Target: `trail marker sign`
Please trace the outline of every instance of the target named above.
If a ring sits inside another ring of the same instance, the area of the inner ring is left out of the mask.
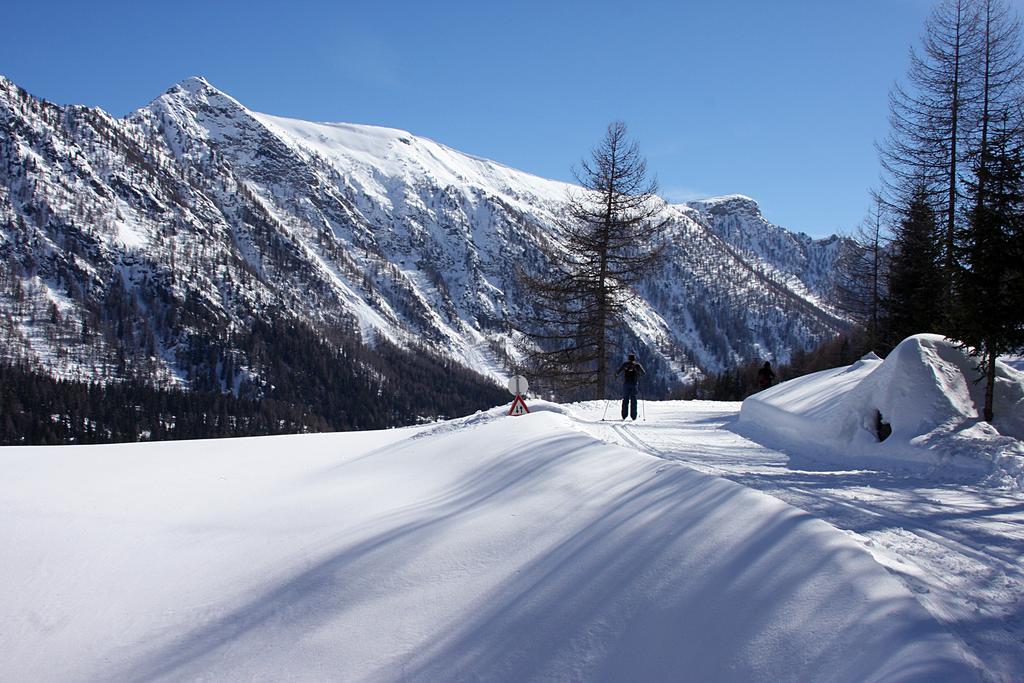
[[[507,386],[510,393],[514,395],[514,399],[509,414],[511,416],[519,416],[530,412],[522,396],[527,392],[529,387],[527,380],[523,376],[516,375],[510,379]]]
[[[529,410],[522,396],[517,395],[514,399],[509,414],[511,416],[517,416],[529,413]]]

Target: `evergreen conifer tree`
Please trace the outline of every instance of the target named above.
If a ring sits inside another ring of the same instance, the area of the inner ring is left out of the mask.
[[[1024,152],[1020,140],[1005,130],[977,161],[974,180],[969,184],[973,201],[968,223],[959,241],[964,266],[958,276],[959,301],[953,321],[953,336],[965,344],[969,351],[979,358],[979,368],[986,377],[984,420],[991,422],[994,415],[995,360],[1000,355],[1024,347],[1024,235]]]
[[[928,195],[923,185],[912,196],[895,231],[889,274],[888,327],[891,343],[895,344],[910,335],[935,331],[945,313],[943,291],[944,275],[940,264],[939,229],[934,212],[928,200]]]

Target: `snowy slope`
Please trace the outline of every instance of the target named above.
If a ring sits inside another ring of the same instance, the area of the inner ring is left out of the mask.
[[[235,370],[224,386],[267,381],[248,347],[254,318],[297,320],[332,343],[338,335],[355,335],[369,345],[379,336],[401,345],[416,342],[494,378],[515,358],[510,326],[531,298],[515,281],[516,268],[543,272],[553,250],[563,249],[561,220],[569,186],[465,154],[405,131],[352,124],[313,123],[256,113],[200,78],[187,79],[123,120],[85,107],[61,107],[36,99],[0,76],[0,285],[0,356],[25,359],[55,375],[107,380],[128,374],[163,382],[189,383],[207,374],[207,347],[225,344],[211,371]],[[831,251],[824,244],[794,237],[765,221],[749,202],[735,208],[663,205],[671,239],[666,261],[642,283],[622,334],[621,344],[640,347],[646,362],[668,385],[754,357],[782,359],[833,334],[844,324],[822,301]],[[719,229],[731,212],[744,217],[735,230]]]
[[[373,126],[339,123],[315,123],[252,112],[254,118],[309,155],[320,155],[368,193],[375,193],[380,203],[388,203],[392,197],[391,188],[413,188],[426,177],[441,187],[450,186],[457,188],[469,197],[478,191],[483,190],[519,204],[522,210],[563,205],[570,185],[524,173],[485,159],[464,154],[426,138],[415,136],[406,131]]]
[[[737,420],[742,404],[705,401],[644,402],[642,419],[628,424],[600,420],[605,409],[602,401],[573,407],[583,429],[607,442],[624,445],[769,494],[841,529],[905,586],[936,620],[949,629],[990,683],[1017,683],[1024,678],[1024,513],[1024,491],[994,477],[966,479],[946,468],[893,468],[891,461],[822,449],[828,442],[819,425],[808,421],[803,439],[769,440],[784,450],[768,448],[740,435],[751,433],[747,425]],[[822,392],[830,382],[818,381]]]
[[[978,680],[954,642],[905,589],[851,539],[805,513],[732,483],[589,437],[586,425],[554,406],[520,418],[501,418],[501,409],[421,430],[98,447],[0,448],[0,541],[8,549],[0,592],[0,677],[9,680],[481,680],[949,681]]]

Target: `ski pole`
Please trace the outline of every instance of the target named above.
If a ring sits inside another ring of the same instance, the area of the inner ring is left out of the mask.
[[[602,415],[601,421],[605,421],[605,419],[609,404],[609,399],[605,399],[605,404],[604,411]]]
[[[644,400],[644,396],[642,391],[640,391],[641,409],[644,423],[646,420],[646,405]],[[639,389],[639,384],[638,387]]]

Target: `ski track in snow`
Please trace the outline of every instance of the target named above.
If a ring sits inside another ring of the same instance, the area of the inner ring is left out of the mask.
[[[621,444],[663,459],[683,463],[702,472],[720,476],[771,495],[820,518],[849,534],[913,592],[920,602],[957,637],[973,661],[991,681],[1021,681],[1024,673],[1024,499],[1020,493],[958,483],[946,483],[924,475],[900,475],[864,468],[861,460],[845,467],[832,460],[816,459],[814,453],[784,453],[758,445],[731,430],[738,417],[739,404],[694,402],[647,402],[642,420],[625,424],[601,419],[605,404],[597,402],[574,406],[583,429],[606,441]]]
[[[967,620],[935,620],[896,577],[889,575],[851,538],[804,511],[715,475],[780,470],[787,458],[726,430],[737,406],[683,402],[644,406],[652,423],[626,427],[600,421],[600,403],[563,406],[536,401],[529,417],[505,418],[508,407],[405,430],[94,446],[0,448],[0,547],[17,550],[3,555],[0,589],[0,680],[7,681],[458,681],[837,681],[974,681],[983,667],[991,680],[1011,680],[1015,662],[989,658],[996,648],[975,647],[973,660],[950,633]],[[930,580],[929,567],[915,575],[937,595],[966,593]]]

